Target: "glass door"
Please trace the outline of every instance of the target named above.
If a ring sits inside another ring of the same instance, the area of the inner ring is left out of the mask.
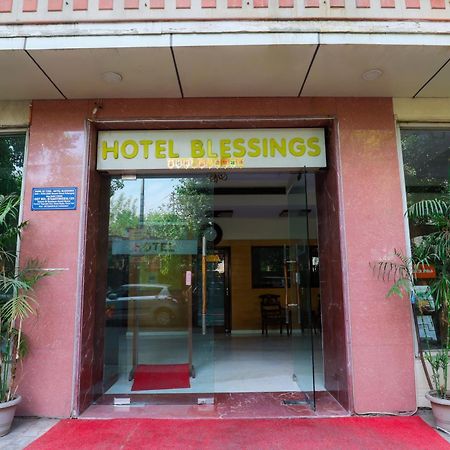
[[[123,396],[146,394],[150,402],[159,395],[158,402],[199,402],[212,402],[213,396],[206,395],[214,392],[214,343],[213,328],[207,320],[209,289],[205,289],[206,283],[213,284],[215,280],[207,279],[207,260],[214,253],[211,232],[213,205],[212,185],[207,177],[156,178],[139,178],[132,180],[112,179],[109,224],[108,284],[105,305],[105,338],[104,393]]]
[[[308,402],[315,410],[316,400],[315,366],[314,355],[314,330],[312,319],[311,281],[310,276],[311,262],[310,247],[311,243],[310,236],[310,220],[311,210],[308,200],[309,183],[314,180],[314,175],[302,173],[295,178],[288,188],[288,221],[289,243],[285,251],[285,300],[286,320],[292,323],[293,332],[292,337],[293,377],[299,388],[306,396]]]

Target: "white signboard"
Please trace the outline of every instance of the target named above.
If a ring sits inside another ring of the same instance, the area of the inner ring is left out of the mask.
[[[112,245],[112,255],[118,255],[122,254],[135,256],[140,255],[168,255],[172,254],[181,255],[190,255],[197,254],[197,240],[173,240],[151,239],[147,239],[143,240],[113,240]]]
[[[102,131],[98,132],[97,170],[105,171],[180,170],[228,169],[263,169],[300,168],[319,168],[326,167],[326,158],[324,129],[320,128],[237,129],[215,130],[146,130]]]

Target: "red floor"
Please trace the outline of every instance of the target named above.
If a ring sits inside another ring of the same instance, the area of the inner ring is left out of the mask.
[[[33,450],[91,450],[115,449],[132,450],[140,449],[227,450],[238,449],[253,450],[302,449],[315,450],[328,449],[339,450],[401,450],[405,449],[424,450],[433,450],[448,449],[450,445],[418,417],[350,417],[327,419],[270,419],[188,420],[132,419],[98,420],[63,420],[26,449]]]
[[[80,417],[84,419],[142,418],[175,419],[218,418],[296,418],[349,416],[349,413],[327,392],[321,391],[316,393],[316,410],[314,411],[306,401],[306,393],[246,393],[214,394],[215,405],[197,405],[197,397],[212,397],[207,394],[186,394],[182,397],[174,397],[173,394],[147,395],[139,394],[123,396],[103,396],[98,402],[87,409]],[[114,397],[131,397],[132,406],[113,406]],[[286,400],[298,400],[305,403],[285,405]]]

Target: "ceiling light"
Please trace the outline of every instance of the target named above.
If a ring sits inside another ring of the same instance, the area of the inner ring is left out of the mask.
[[[123,79],[123,77],[120,73],[114,72],[103,72],[101,76],[103,80],[107,83],[114,84],[120,83]]]
[[[379,78],[383,75],[383,71],[380,69],[374,68],[376,69],[371,69],[367,71],[366,71],[362,74],[362,78],[367,81],[373,81]]]

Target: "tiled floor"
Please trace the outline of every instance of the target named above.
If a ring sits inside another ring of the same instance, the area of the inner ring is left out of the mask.
[[[13,422],[10,433],[0,438],[0,449],[7,450],[21,450],[47,431],[58,422],[58,419],[40,418],[18,418],[16,417]]]
[[[417,413],[421,418],[431,426],[434,428],[435,427],[435,423],[431,409],[425,408],[420,408]],[[446,433],[439,430],[436,431],[446,440],[450,443],[450,433]]]
[[[191,379],[191,387],[187,389],[175,389],[168,391],[139,391],[143,394],[175,393],[242,392],[267,392],[312,391],[312,367],[311,336],[296,334],[290,337],[272,330],[269,336],[263,336],[259,333],[246,335],[215,335],[213,342],[209,336],[194,336],[193,355],[193,362],[196,372],[196,377]],[[160,336],[153,334],[141,336],[139,340],[139,364],[174,364],[188,362],[187,355],[186,337],[166,334]],[[131,337],[124,336],[119,344],[120,354],[119,379],[106,393],[111,394],[131,394],[132,381],[127,380],[131,367]],[[324,391],[321,335],[314,335],[315,390]],[[296,372],[298,383],[294,382],[292,376]]]

